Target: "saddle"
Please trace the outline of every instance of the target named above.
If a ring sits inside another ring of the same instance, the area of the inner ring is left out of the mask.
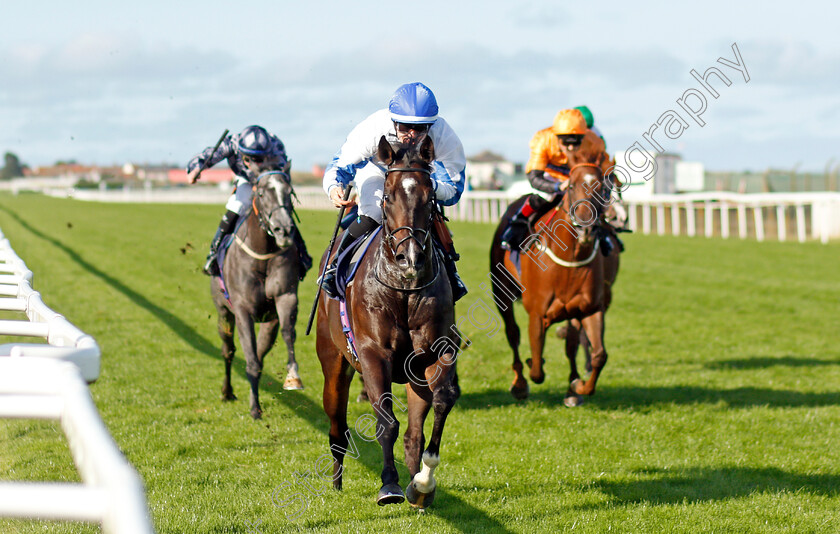
[[[378,226],[375,230],[358,238],[353,242],[339,255],[336,266],[336,288],[340,301],[344,301],[346,297],[346,289],[354,277],[358,269],[359,264],[372,243],[373,239],[381,230],[383,226]]]

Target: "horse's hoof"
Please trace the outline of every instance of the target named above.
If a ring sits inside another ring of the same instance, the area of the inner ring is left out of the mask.
[[[410,505],[415,508],[423,509],[431,505],[435,499],[436,488],[429,493],[422,493],[417,490],[414,482],[411,482],[406,489],[406,498]]]
[[[555,332],[557,338],[564,339],[566,338],[568,328],[567,324],[563,324],[559,326],[558,327]]]
[[[583,382],[578,378],[576,378],[570,383],[569,388],[569,392],[574,394],[579,395],[582,393],[580,390],[582,386]]]
[[[222,401],[225,402],[233,401],[237,400],[237,398],[232,392],[230,393],[222,393],[221,398]]]
[[[380,490],[377,499],[377,504],[381,506],[392,504],[397,504],[401,503],[406,499],[401,488],[397,483],[393,483],[383,486]]]
[[[257,420],[261,419],[262,415],[262,410],[260,409],[252,409],[250,412],[251,417],[255,420]]]
[[[536,372],[531,365],[533,360],[529,358],[526,362],[527,365],[530,369],[529,375],[532,381],[536,384],[542,384],[545,379],[545,374],[541,366]],[[542,364],[545,364],[545,359],[542,359]]]
[[[298,378],[287,378],[284,383],[284,390],[303,390],[304,388],[302,381]]]
[[[564,405],[569,408],[573,408],[581,406],[585,401],[584,397],[577,395],[568,394],[564,399]]]
[[[529,387],[527,381],[526,383],[523,378],[524,387],[517,385],[517,381],[513,383],[510,388],[510,391],[513,397],[518,400],[522,400],[526,399],[529,395]]]

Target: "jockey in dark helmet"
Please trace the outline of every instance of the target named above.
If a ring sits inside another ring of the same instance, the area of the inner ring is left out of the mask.
[[[355,181],[355,190],[359,192],[357,217],[344,233],[335,257],[357,238],[381,225],[381,202],[385,179],[384,164],[376,159],[378,140],[384,135],[390,143],[416,144],[428,134],[434,143],[435,157],[431,175],[438,203],[446,207],[458,203],[464,187],[466,158],[459,138],[445,120],[438,116],[438,106],[433,92],[422,83],[409,83],[399,87],[390,99],[389,106],[372,114],[354,128],[325,171],[323,183],[325,190],[336,207],[353,205],[353,200],[343,201],[344,189],[351,181]],[[453,296],[456,301],[468,292],[455,269],[455,260],[459,257],[451,246],[451,237],[447,235],[437,237],[439,242],[450,244],[447,251],[444,245],[446,270],[453,288]],[[335,258],[325,269],[322,287],[327,294],[334,298],[336,294],[335,282],[336,264]]]
[[[203,269],[204,273],[212,276],[219,275],[219,268],[216,259],[218,248],[223,239],[234,230],[237,220],[251,206],[252,196],[252,184],[259,176],[261,167],[266,161],[276,163],[278,167],[287,172],[290,166],[282,141],[276,136],[270,133],[260,126],[253,125],[246,128],[239,134],[226,136],[215,151],[210,147],[189,161],[187,167],[189,183],[194,183],[200,178],[200,169],[209,168],[225,159],[236,177],[234,190],[226,205],[227,210],[211,243],[209,253]],[[295,244],[299,252],[301,267],[301,280],[312,265],[312,260],[308,253],[299,231],[294,233]]]

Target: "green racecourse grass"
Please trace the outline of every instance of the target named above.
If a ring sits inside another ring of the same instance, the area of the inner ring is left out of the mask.
[[[103,354],[101,379],[91,387],[93,398],[115,441],[143,478],[154,523],[159,532],[633,532],[758,532],[827,533],[840,531],[840,292],[838,243],[827,245],[628,235],[605,337],[610,356],[596,395],[578,410],[561,404],[568,370],[559,339],[547,341],[547,381],[531,387],[531,398],[518,403],[509,394],[511,356],[503,333],[468,325],[464,331],[473,343],[458,361],[463,395],[451,413],[444,433],[436,503],[422,516],[405,505],[376,506],[381,465],[379,445],[355,438],[361,457],[347,460],[343,492],[324,491],[292,522],[272,502],[273,488],[298,481],[295,473],[314,472],[317,459],[327,452],[327,419],[321,408],[322,376],[314,350],[314,338],[303,335],[315,288],[312,272],[301,286],[297,352],[306,389],[302,392],[283,391],[285,349],[270,352],[260,389],[265,418],[256,422],[249,418],[244,364],[237,353],[233,384],[239,400],[230,404],[219,401],[223,369],[207,278],[198,271],[223,207],[83,203],[31,195],[0,196],[0,227],[30,269],[46,303],[99,341]],[[0,478],[6,480],[78,481],[69,452],[57,423],[0,420]],[[466,315],[472,303],[493,303],[478,287],[487,275],[492,225],[452,223],[463,277],[472,291],[457,307],[455,315]],[[335,212],[303,212],[302,229],[314,257],[324,249],[334,224]],[[97,532],[95,525],[0,520],[0,532]],[[369,405],[350,402],[349,421],[372,411]],[[281,494],[308,493],[302,483]],[[408,481],[404,464],[398,463],[403,487]],[[517,304],[520,325],[526,330],[522,307]],[[402,439],[394,449],[402,460]],[[353,381],[351,400],[360,390]]]

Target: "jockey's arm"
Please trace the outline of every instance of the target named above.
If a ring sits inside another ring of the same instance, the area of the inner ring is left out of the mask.
[[[530,185],[535,189],[544,193],[553,194],[557,193],[560,189],[562,182],[548,175],[546,175],[544,170],[532,169],[534,170],[529,171],[527,175]]]
[[[431,176],[435,190],[437,201],[444,206],[450,206],[455,204],[459,201],[464,189],[466,179],[465,176],[466,158],[462,143],[455,133],[444,119],[440,118],[433,128],[435,147],[435,160],[432,164],[432,172]]]
[[[335,201],[342,198],[344,189],[355,178],[357,170],[363,167],[374,157],[375,149],[371,142],[372,138],[378,140],[376,125],[373,114],[357,125],[348,135],[345,141],[325,170],[322,184],[324,190],[337,207],[344,205]]]
[[[228,135],[214,152],[213,147],[209,147],[191,159],[186,166],[187,173],[193,177],[197,175],[199,169],[207,169],[212,167],[221,161],[234,155],[234,148],[231,135]]]

